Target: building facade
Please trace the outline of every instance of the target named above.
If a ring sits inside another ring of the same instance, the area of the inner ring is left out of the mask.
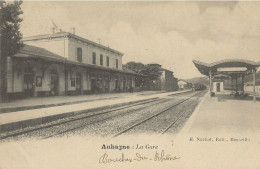
[[[7,86],[7,90],[9,98],[14,98],[34,96],[76,95],[94,93],[125,92],[129,91],[135,87],[135,79],[141,75],[129,70],[122,70],[122,59],[123,53],[88,40],[71,33],[65,32],[60,32],[58,33],[29,37],[23,39],[24,46],[18,53],[13,56],[8,57],[7,72],[8,79]]]
[[[161,90],[164,91],[175,91],[176,89],[176,79],[173,75],[173,72],[169,70],[162,68],[161,71],[162,69],[162,73],[160,77],[161,85]]]
[[[112,68],[122,70],[122,59],[123,53],[110,48],[91,41],[80,37],[74,34],[66,32],[61,32],[48,35],[44,35],[28,37],[23,39],[23,43],[29,45],[46,49],[51,52],[63,57],[71,61],[96,65],[98,66]]]
[[[178,83],[178,89],[180,90],[191,89],[192,88],[192,84],[182,79],[179,79],[177,83]]]
[[[149,89],[151,90],[164,91],[173,91],[177,90],[177,78],[175,78],[172,71],[162,68],[161,65],[153,63],[154,64],[149,64],[152,65],[155,67],[158,67],[161,72],[161,73],[160,77],[155,80],[151,81],[148,85],[147,83]]]
[[[178,89],[178,78],[177,78],[173,75],[172,79],[173,77],[173,91],[177,91]]]

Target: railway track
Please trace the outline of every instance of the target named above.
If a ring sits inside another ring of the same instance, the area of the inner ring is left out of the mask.
[[[129,126],[129,123],[135,122],[134,123],[135,124],[130,127],[126,127],[129,128],[126,130],[129,130],[148,120],[152,118],[150,118],[147,120],[143,120],[142,121],[143,117],[149,116],[150,113],[154,114],[153,111],[155,111],[157,107],[162,107],[166,105],[165,101],[164,104],[156,103],[151,106],[152,105],[148,106],[145,107],[150,107],[150,110],[144,110],[147,112],[143,114],[145,115],[139,115],[139,117],[135,116],[133,112],[129,113],[124,113],[129,115],[123,118],[117,117],[116,120],[110,120],[110,122],[106,119],[108,121],[101,122],[101,126],[100,124],[96,125],[91,125],[89,124],[70,129],[71,130],[66,130],[59,133],[56,133],[53,135],[45,137],[47,138],[59,136],[64,136],[65,133],[75,135],[80,135],[85,133],[89,133],[93,132],[94,136],[99,135],[102,137],[111,137],[109,136],[117,137],[114,135],[120,135],[127,132],[120,129],[125,128],[127,128],[124,126]],[[169,101],[168,105],[173,103],[177,108],[177,105],[181,104],[175,96],[170,103]],[[181,101],[184,102],[192,97],[185,95],[188,94],[193,93],[195,92],[190,92],[184,95],[183,93],[181,97],[177,97],[177,98],[188,97],[188,99],[185,99]],[[139,111],[135,113],[136,114],[142,114],[143,112],[144,111],[140,110]],[[125,119],[131,119],[133,120],[129,120],[125,121]],[[136,122],[140,120],[141,118],[142,122]],[[78,130],[78,129],[82,128],[82,131]],[[119,128],[120,132],[116,132]],[[174,107],[171,104],[170,108]],[[155,117],[156,115],[152,116]],[[153,110],[152,111],[152,112],[149,111]],[[176,100],[178,101],[173,101]]]
[[[188,112],[185,111],[183,112],[178,116],[176,117],[178,118],[175,118],[161,133],[161,135],[162,135],[166,134],[175,124],[176,126],[178,122],[182,117],[183,119],[184,115]],[[198,101],[199,97],[198,98],[197,96],[196,101]],[[202,93],[197,94],[199,95]],[[195,110],[195,107],[194,108]]]
[[[3,135],[3,133],[0,137],[0,141],[16,139],[22,138],[35,137],[36,134],[36,138],[45,139],[54,137],[71,132],[82,129],[87,126],[90,125],[100,122],[108,120],[118,116],[132,113],[136,111],[142,111],[142,109],[148,108],[152,106],[160,105],[162,103],[166,103],[170,101],[174,100],[180,96],[184,96],[188,95],[194,92],[184,92],[186,93],[181,93],[174,95],[178,97],[176,97],[156,98],[149,100],[144,101],[142,102],[134,103],[130,105],[122,106],[116,108],[112,108],[108,110],[104,110],[95,112],[89,112],[79,115],[63,119],[49,123],[16,131],[7,133]],[[82,123],[83,120],[88,120],[88,122],[85,121]],[[50,135],[47,131],[51,131]],[[94,121],[91,119],[95,118],[95,120]],[[72,126],[71,123],[75,123]],[[67,127],[61,127],[62,125]],[[53,129],[55,132],[52,131]],[[177,103],[180,104],[182,103]],[[109,117],[104,117],[107,116]],[[76,123],[76,128],[75,126]]]
[[[13,137],[28,133],[39,130],[44,129],[45,129],[56,126],[67,123],[92,117],[97,116],[104,114],[107,114],[111,112],[125,109],[140,105],[144,105],[145,104],[150,103],[161,100],[165,100],[164,99],[154,98],[156,99],[147,100],[143,102],[135,103],[126,106],[122,106],[109,110],[91,114],[87,113],[86,115],[82,116],[77,116],[67,119],[62,120],[59,122],[54,122],[48,123],[45,125],[41,125],[38,127],[34,127],[26,129],[25,129],[21,131],[20,130],[8,133],[6,135],[0,136],[0,140],[7,139],[5,138]]]
[[[180,101],[181,102],[176,103],[173,105],[153,115],[146,118],[141,121],[134,124],[119,132],[113,135],[112,138],[115,137],[117,137],[121,135],[125,134],[129,131],[141,125],[158,116],[168,112],[172,109],[196,96],[201,94],[203,91],[202,92],[198,92],[191,96],[187,98]],[[166,133],[169,129],[177,123],[177,121],[181,119],[186,112],[184,111],[176,118],[164,129],[163,130],[160,134],[162,135]]]
[[[118,111],[122,110],[126,110],[137,106],[141,106],[138,110],[151,106],[150,104],[155,104],[155,103],[159,104],[159,103],[175,99],[173,98],[154,98],[156,99],[147,100],[142,102],[134,103],[130,105],[122,106],[115,108],[107,110],[100,111],[92,113],[87,113],[67,118],[57,121],[52,122],[34,127],[29,127],[25,129],[15,131],[2,134],[1,133],[0,140],[4,140],[10,138],[14,138],[23,135],[37,131],[43,130],[46,129],[57,126],[66,124],[71,122],[75,122],[81,120],[89,118],[101,116],[107,114]],[[75,130],[84,127],[89,124],[85,124],[85,125],[80,126],[68,129],[69,130],[62,131],[52,135],[42,137],[42,139],[53,137],[57,135]],[[184,95],[189,93],[191,92],[184,92],[186,93],[182,93],[176,94],[176,96],[180,95]],[[104,118],[106,119],[102,119],[102,120],[106,120],[109,118]],[[114,117],[113,115],[112,117],[108,117],[110,118]]]
[[[156,101],[160,101],[158,102],[150,102],[148,103],[153,103],[152,105],[148,104],[150,105],[145,105],[147,103],[142,103],[134,105],[128,106],[127,107],[127,108],[131,108],[139,105],[143,105],[145,106],[138,109],[138,111],[140,111],[145,108],[152,106],[156,106],[158,104],[169,101],[173,100],[176,98],[167,97],[169,98],[164,98],[156,100]],[[66,130],[56,133],[55,134],[44,137],[41,139],[45,139],[55,137],[59,135],[65,134],[66,133],[73,132],[73,131],[81,129],[91,124],[88,123],[87,124],[81,125],[77,127],[76,127]],[[190,92],[187,92],[175,94],[175,96],[184,95],[191,93],[192,93],[192,91],[188,91]],[[107,118],[97,121],[100,122],[111,119],[112,118],[116,116],[112,116],[112,117]],[[119,115],[122,115],[127,114],[125,113],[121,114]],[[119,110],[123,110],[121,109],[116,109]],[[133,113],[132,111],[131,113]]]

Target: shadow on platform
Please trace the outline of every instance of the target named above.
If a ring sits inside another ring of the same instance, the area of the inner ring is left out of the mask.
[[[236,97],[233,95],[217,95],[215,96],[219,102],[224,102],[228,100],[239,100],[248,101],[252,101],[253,103],[253,96],[240,97]],[[260,98],[258,97],[256,97],[256,102],[260,102]]]

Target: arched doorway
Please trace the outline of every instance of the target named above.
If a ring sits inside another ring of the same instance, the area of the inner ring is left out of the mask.
[[[95,93],[97,87],[96,86],[96,80],[93,76],[91,79],[91,92],[94,93]]]
[[[27,66],[24,70],[24,78],[23,85],[24,97],[28,97],[33,96],[34,88],[33,83],[34,79],[34,75],[32,69],[28,67]]]
[[[109,78],[107,76],[104,81],[105,85],[105,93],[108,93],[109,91],[109,85],[110,87],[109,82]]]
[[[104,89],[104,83],[103,79],[101,75],[98,75],[97,78],[97,91],[98,93],[102,93]]]
[[[82,86],[82,79],[81,81],[82,78],[80,73],[77,73],[76,76],[76,94],[81,94]]]
[[[117,93],[120,89],[118,77],[116,77],[115,82],[115,90]]]
[[[95,73],[91,73],[90,78],[91,76],[91,84],[90,85],[91,89],[91,93],[95,93],[96,92],[98,87],[97,86],[97,79],[96,81],[97,75]]]
[[[123,90],[125,93],[126,89],[126,77],[123,77]]]
[[[53,96],[57,96],[59,93],[59,77],[57,72],[55,71],[51,71],[50,77],[52,78],[50,78],[51,82],[51,95]]]

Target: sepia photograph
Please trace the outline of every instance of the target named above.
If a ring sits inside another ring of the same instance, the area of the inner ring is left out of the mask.
[[[184,169],[260,169],[260,85],[260,21],[260,1],[83,1],[57,1],[1,0],[0,5],[0,54],[0,169],[109,169],[113,168],[128,169],[169,169],[173,168]]]

